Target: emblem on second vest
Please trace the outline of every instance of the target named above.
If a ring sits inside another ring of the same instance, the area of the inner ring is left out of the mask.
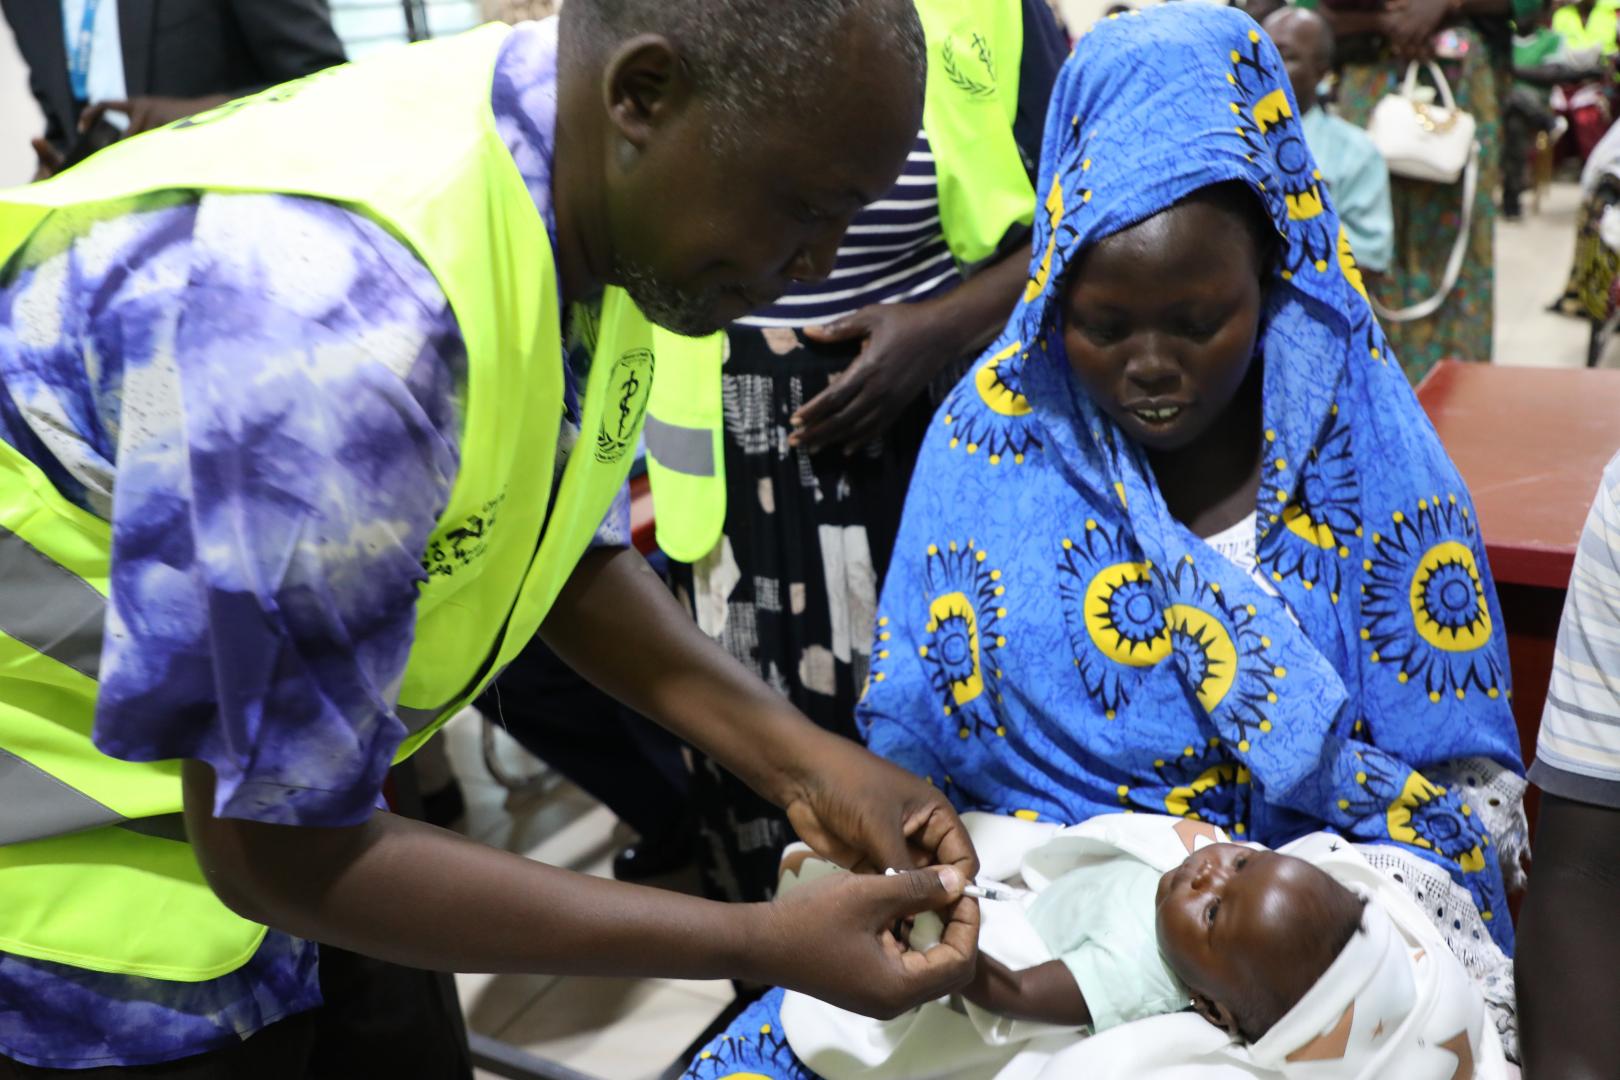
[[[595,443],[595,458],[600,463],[611,464],[620,460],[627,451],[633,449],[646,411],[654,370],[654,354],[650,349],[641,348],[628,351],[616,360],[607,380],[601,420]]]

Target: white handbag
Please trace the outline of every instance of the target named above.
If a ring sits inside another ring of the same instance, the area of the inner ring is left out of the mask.
[[[1420,62],[1409,63],[1401,92],[1384,96],[1376,105],[1368,126],[1368,133],[1386,161],[1392,175],[1444,184],[1457,183],[1470,159],[1475,138],[1476,123],[1472,115],[1458,108],[1443,72],[1434,61],[1423,62],[1433,80],[1440,99],[1438,104],[1422,100],[1416,91]]]
[[[1433,61],[1425,62],[1440,99],[1439,105],[1419,99],[1416,90],[1419,61],[1409,63],[1401,93],[1384,96],[1377,104],[1368,127],[1369,134],[1385,160],[1392,175],[1447,185],[1462,181],[1462,202],[1459,227],[1437,292],[1411,306],[1389,310],[1374,299],[1371,306],[1385,321],[1401,323],[1420,320],[1437,312],[1457,282],[1469,243],[1478,181],[1479,149],[1475,139],[1476,122],[1471,114],[1458,108],[1443,72]]]

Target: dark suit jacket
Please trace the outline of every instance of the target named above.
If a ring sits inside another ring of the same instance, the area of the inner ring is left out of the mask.
[[[299,77],[345,61],[343,48],[331,26],[326,0],[117,0],[128,96],[194,97],[210,94],[240,94]],[[20,52],[30,69],[30,87],[47,119],[46,139],[64,151],[78,120],[69,79],[61,6],[58,0],[0,0],[0,7],[14,31]]]

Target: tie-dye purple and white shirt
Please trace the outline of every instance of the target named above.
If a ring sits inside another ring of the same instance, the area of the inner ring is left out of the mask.
[[[278,195],[149,196],[92,219],[59,214],[20,257],[21,272],[0,284],[0,437],[41,468],[64,496],[112,524],[111,588],[94,737],[103,751],[130,760],[193,758],[209,762],[217,777],[217,815],[302,826],[351,826],[371,814],[403,729],[392,712],[411,642],[422,553],[456,475],[467,353],[445,298],[428,270],[377,223],[326,202]],[[272,931],[248,965],[212,982],[180,983],[90,972],[0,953],[0,1055],[47,1068],[138,1065],[226,1047],[274,1021],[320,1004],[315,945]],[[554,238],[550,185],[556,114],[556,23],[520,26],[500,52],[491,95],[498,128]],[[622,493],[596,541],[628,542],[628,500]]]

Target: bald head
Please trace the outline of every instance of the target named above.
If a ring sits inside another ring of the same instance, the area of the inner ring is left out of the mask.
[[[1271,15],[1264,21],[1264,28],[1274,41],[1287,69],[1301,111],[1311,109],[1316,103],[1316,87],[1333,68],[1335,41],[1330,25],[1316,12],[1301,7],[1286,7]]]

